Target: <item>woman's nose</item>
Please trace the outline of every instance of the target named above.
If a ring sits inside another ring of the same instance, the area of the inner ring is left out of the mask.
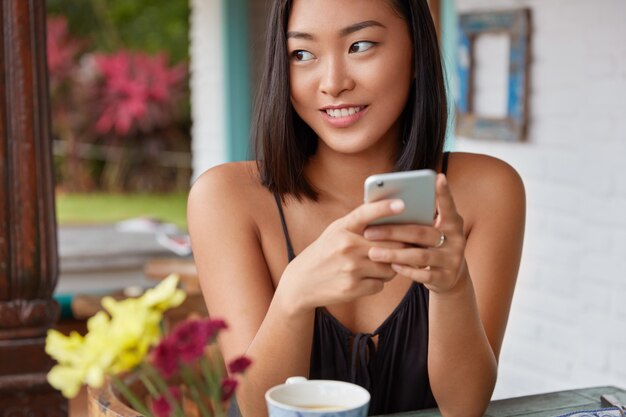
[[[320,81],[320,91],[325,94],[335,97],[339,96],[342,92],[353,89],[355,85],[354,80],[350,74],[347,64],[342,58],[333,58],[328,60],[324,67],[322,77]]]

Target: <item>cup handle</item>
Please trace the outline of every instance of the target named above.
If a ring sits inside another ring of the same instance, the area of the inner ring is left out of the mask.
[[[299,383],[307,381],[307,378],[306,378],[302,376],[296,376],[292,377],[289,377],[285,382],[286,384],[290,384]]]

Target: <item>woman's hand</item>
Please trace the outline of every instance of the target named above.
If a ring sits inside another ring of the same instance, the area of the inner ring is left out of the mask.
[[[437,216],[433,226],[417,225],[385,225],[368,227],[364,233],[364,237],[377,244],[368,251],[369,258],[374,261],[390,265],[393,271],[423,284],[431,291],[442,294],[453,290],[461,280],[467,277],[467,268],[464,255],[466,243],[463,226],[463,220],[457,211],[444,174],[438,174],[436,185]],[[405,243],[404,247],[391,248],[387,245],[389,241]],[[385,245],[378,245],[379,241],[385,242]]]
[[[370,223],[380,218],[400,213],[404,210],[404,203],[400,200],[385,200],[361,205],[347,215],[331,223],[316,241],[299,254],[286,268],[276,290],[276,297],[282,297],[293,313],[306,312],[318,307],[348,302],[363,296],[372,295],[383,290],[384,284],[396,276],[396,272],[389,263],[374,261],[368,257],[368,253],[374,246],[387,249],[400,249],[406,245],[399,242],[385,242],[385,238],[373,242],[363,237],[364,231]]]

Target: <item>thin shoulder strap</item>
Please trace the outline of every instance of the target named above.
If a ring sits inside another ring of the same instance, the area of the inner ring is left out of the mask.
[[[280,219],[285,239],[286,243],[288,257],[289,263],[295,258],[295,254],[293,250],[286,223],[282,206],[281,200],[278,193],[274,192],[274,197],[279,211]]]
[[[442,162],[441,172],[445,175],[447,175],[448,161],[450,152],[448,151],[446,152],[444,152]]]

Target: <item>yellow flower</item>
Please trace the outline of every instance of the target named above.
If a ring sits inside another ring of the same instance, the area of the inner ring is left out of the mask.
[[[185,294],[183,290],[177,289],[179,278],[177,274],[171,274],[160,283],[159,285],[152,289],[147,290],[138,300],[147,307],[152,307],[162,312],[170,308],[181,305],[185,298]]]
[[[46,351],[52,358],[56,359],[59,364],[53,367],[48,374],[48,383],[59,390],[68,398],[74,397],[89,374],[93,372],[94,362],[102,359],[99,355],[99,351],[95,349],[93,345],[94,335],[100,333],[105,335],[108,322],[108,317],[104,312],[100,312],[87,321],[88,334],[85,338],[75,332],[70,333],[69,337],[62,334],[55,330],[49,330],[46,339]]]
[[[143,360],[151,346],[157,343],[161,336],[160,325],[162,318],[162,312],[149,308],[142,304],[139,299],[130,299],[120,302],[110,299],[104,299],[103,305],[111,315],[111,333],[109,337],[116,341],[118,354],[111,366],[112,373],[118,373],[133,368]]]
[[[47,376],[47,379],[51,386],[61,391],[66,398],[72,398],[76,396],[83,382],[83,376],[82,371],[68,366],[59,365],[55,365],[50,371]]]
[[[74,331],[70,333],[69,337],[51,328],[47,335],[45,350],[47,353],[58,361],[63,362],[69,362],[77,360],[76,355],[80,355],[80,350],[83,344],[84,340],[83,336]]]
[[[62,391],[63,395],[70,398],[76,395],[82,383],[95,387],[101,387],[106,374],[116,374],[134,368],[145,358],[151,346],[155,345],[161,337],[160,324],[163,313],[166,309],[180,305],[186,296],[182,290],[177,289],[178,277],[171,275],[153,289],[149,290],[140,298],[130,298],[119,302],[109,297],[103,298],[102,303],[109,315],[102,310],[87,321],[87,333],[84,338],[74,331],[68,337],[54,330],[49,330],[46,342],[46,352],[59,362],[48,374],[48,381],[54,387]]]

